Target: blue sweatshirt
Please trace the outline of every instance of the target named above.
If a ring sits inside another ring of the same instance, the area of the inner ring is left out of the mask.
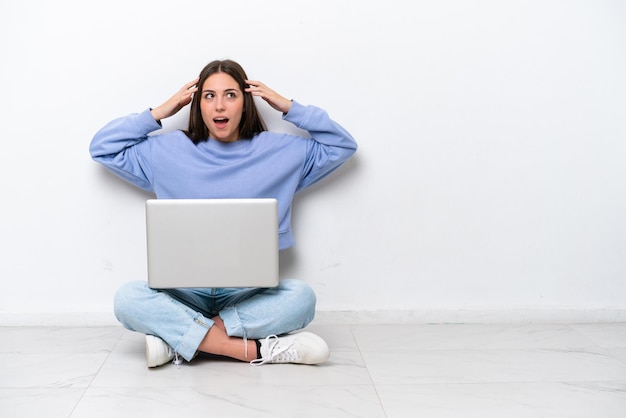
[[[279,205],[279,246],[281,250],[292,246],[294,242],[291,226],[291,208],[294,194],[315,183],[336,169],[354,154],[358,145],[347,131],[329,118],[325,110],[312,106],[305,106],[294,101],[289,112],[282,118],[309,133],[311,138],[264,131],[251,139],[242,139],[229,143],[223,143],[213,139],[195,145],[182,131],[148,135],[162,126],[152,117],[149,108],[142,112],[113,120],[96,133],[90,145],[90,152],[93,159],[124,179],[147,191],[155,193],[157,198],[276,198]]]

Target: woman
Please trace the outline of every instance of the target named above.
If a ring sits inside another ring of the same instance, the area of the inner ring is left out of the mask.
[[[277,198],[279,205],[279,248],[284,250],[295,244],[291,228],[291,205],[295,193],[315,183],[343,164],[358,149],[355,141],[347,131],[330,119],[324,110],[287,99],[258,81],[249,80],[239,64],[231,60],[217,60],[208,64],[196,79],[186,84],[161,106],[111,121],[94,135],[90,148],[92,158],[132,184],[156,194],[157,198]],[[181,356],[189,362],[199,352],[221,355],[255,364],[276,363],[318,364],[328,359],[329,350],[322,338],[309,332],[289,333],[303,328],[312,321],[315,311],[315,293],[303,281],[283,279],[275,289],[151,289],[146,282],[129,282],[115,294],[114,307],[116,317],[126,328],[146,334],[146,352],[148,367],[157,367]],[[268,132],[254,102],[253,96],[260,97],[297,127],[308,131],[311,138]],[[188,130],[152,135],[148,135],[161,127],[160,121],[175,114],[191,103]],[[254,340],[256,350],[248,350],[249,340]]]

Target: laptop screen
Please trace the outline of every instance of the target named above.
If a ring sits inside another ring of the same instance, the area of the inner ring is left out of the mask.
[[[208,287],[273,287],[278,285],[278,206],[277,199],[149,199],[146,203],[146,226],[148,281],[151,288]]]

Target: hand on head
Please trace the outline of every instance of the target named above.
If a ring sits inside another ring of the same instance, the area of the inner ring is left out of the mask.
[[[264,100],[273,108],[284,113],[288,113],[291,106],[291,100],[287,99],[268,87],[260,81],[246,80],[246,82],[250,86],[245,90],[255,96],[261,97]]]
[[[195,78],[195,79],[187,83],[177,92],[165,102],[159,106],[151,110],[151,112],[155,120],[160,120],[174,115],[175,114],[192,101],[193,95],[198,89],[197,84],[200,78]]]

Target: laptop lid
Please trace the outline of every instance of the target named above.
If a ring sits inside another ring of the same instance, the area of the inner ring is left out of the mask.
[[[278,271],[279,262],[278,241],[278,206],[277,199],[148,199],[146,205],[147,261],[149,286],[154,288],[213,287],[273,287],[278,285],[279,278]]]

